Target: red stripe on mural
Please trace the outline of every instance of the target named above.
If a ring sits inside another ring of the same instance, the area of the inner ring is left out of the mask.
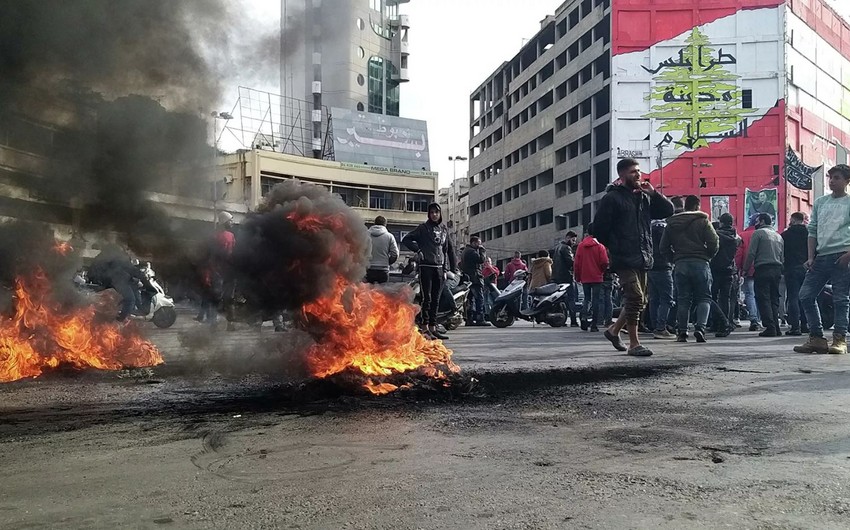
[[[612,29],[613,33],[613,55],[645,50],[661,42],[671,39],[692,29],[734,14],[739,11],[775,7],[784,4],[786,0],[624,0],[614,0]]]
[[[727,157],[736,150],[740,152],[749,151],[755,153],[769,151],[784,152],[784,145],[777,138],[781,139],[785,132],[777,129],[777,120],[768,118],[778,117],[783,121],[785,112],[784,100],[780,100],[778,104],[757,120],[749,124],[746,138],[731,138],[712,143],[708,146],[682,153],[679,157],[665,165],[663,170],[669,184],[664,187],[666,191],[676,186],[675,176],[691,176],[694,171],[693,167],[694,159],[707,159],[717,156]],[[660,181],[661,170],[657,169],[646,175],[656,186]],[[772,178],[771,171],[764,170],[765,177]],[[757,139],[764,139],[763,145],[757,145]]]

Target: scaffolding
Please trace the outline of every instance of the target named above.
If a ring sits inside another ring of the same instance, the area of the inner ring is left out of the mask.
[[[322,107],[320,119],[320,143],[314,144],[314,118],[313,103],[241,86],[238,89],[238,99],[231,112],[219,115],[226,120],[224,127],[217,137],[217,144],[223,148],[234,147],[244,149],[259,149],[306,157],[334,160],[332,117],[327,107]]]

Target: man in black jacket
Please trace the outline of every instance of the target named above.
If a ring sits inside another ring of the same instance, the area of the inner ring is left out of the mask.
[[[471,303],[469,308],[468,325],[477,326],[489,326],[489,323],[485,322],[484,317],[484,281],[482,271],[484,262],[486,261],[486,251],[481,242],[479,236],[471,236],[470,241],[464,250],[461,257],[461,270],[469,279],[471,283],[470,288]]]
[[[571,319],[571,327],[578,327],[577,316],[576,317],[575,307],[577,300],[577,292],[573,275],[574,265],[574,250],[578,234],[570,229],[565,235],[552,252],[553,261],[551,282],[562,284],[569,284],[568,295],[568,312]]]
[[[673,214],[673,204],[654,188],[648,180],[642,181],[639,163],[632,158],[618,161],[617,168],[620,184],[613,186],[600,201],[593,223],[595,236],[610,250],[611,268],[619,276],[623,292],[624,306],[617,321],[604,334],[618,351],[624,351],[633,356],[652,356],[652,351],[640,344],[638,333],[641,312],[646,304],[647,271],[653,267],[653,248],[650,223],[652,219],[665,219]],[[618,334],[625,326],[629,331],[629,348],[625,346]]]
[[[808,232],[805,220],[805,215],[801,212],[795,212],[790,215],[790,225],[781,235],[784,241],[784,270],[786,290],[787,318],[791,329],[785,332],[785,335],[798,336],[808,332],[805,313],[801,309],[799,301],[799,293],[806,274],[805,262],[808,258]]]
[[[433,203],[428,206],[428,220],[403,237],[402,244],[412,251],[417,253],[422,297],[422,304],[423,322],[427,327],[427,332],[430,336],[446,340],[448,336],[438,330],[436,319],[440,296],[445,278],[445,268],[447,264],[452,271],[457,269],[455,252],[449,237],[448,230],[442,222],[441,209],[440,204]]]
[[[656,339],[672,339],[676,337],[667,330],[668,319],[673,302],[673,288],[672,263],[668,257],[660,252],[660,244],[667,225],[666,220],[654,220],[651,225],[651,232],[653,244],[653,266],[648,273],[649,307],[649,316],[654,330],[652,335]]]
[[[732,288],[733,277],[736,269],[735,260],[737,249],[741,241],[734,226],[734,217],[727,212],[721,215],[716,230],[719,240],[719,249],[716,255],[712,258],[710,263],[712,278],[712,298],[718,305],[723,317],[711,311],[717,337],[723,337],[728,336],[734,328],[732,321],[734,317],[733,309]]]

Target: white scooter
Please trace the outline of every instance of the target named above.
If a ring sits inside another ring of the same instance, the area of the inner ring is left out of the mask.
[[[173,299],[167,296],[163,288],[155,278],[155,273],[150,266],[150,263],[146,263],[141,269],[146,279],[145,281],[140,282],[142,304],[134,315],[143,317],[146,320],[152,321],[154,325],[160,328],[169,328],[176,322],[177,315]]]

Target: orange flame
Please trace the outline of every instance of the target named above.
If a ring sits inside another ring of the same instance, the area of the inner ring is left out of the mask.
[[[67,242],[60,241],[56,241],[53,248],[54,251],[63,256],[66,256],[75,249]]]
[[[428,340],[417,331],[414,322],[417,307],[395,295],[374,288],[366,284],[350,284],[339,279],[333,293],[306,305],[301,309],[308,324],[319,323],[326,331],[308,352],[307,361],[308,368],[315,377],[323,378],[351,369],[367,377],[366,389],[375,394],[384,394],[396,390],[399,386],[380,381],[387,376],[415,372],[431,378],[444,379],[449,374],[461,371],[451,360],[452,352],[439,341]]]
[[[88,306],[64,312],[60,311],[59,305],[52,302],[50,283],[43,271],[38,271],[30,278],[17,277],[15,290],[16,306],[14,317],[0,320],[0,382],[7,382],[30,377],[38,377],[46,368],[54,368],[62,364],[79,369],[88,368],[115,370],[127,367],[152,366],[163,362],[161,355],[154,345],[140,338],[130,326],[121,328],[115,323],[99,318],[95,306]]]
[[[452,352],[439,341],[428,340],[416,330],[415,317],[418,308],[407,300],[406,293],[391,294],[366,284],[354,283],[338,276],[332,291],[302,308],[302,314],[307,325],[321,329],[320,338],[307,352],[307,366],[313,376],[323,378],[351,370],[366,377],[365,389],[377,395],[396,391],[400,386],[381,380],[390,376],[413,372],[431,378],[445,380],[450,373],[461,371],[451,360]],[[300,211],[289,213],[286,217],[302,231],[311,232],[327,231],[335,235],[332,251],[327,259],[327,264],[332,267],[344,256],[349,256],[355,251],[349,246],[346,230],[352,230],[339,215],[318,216]],[[298,262],[293,267],[301,267]]]

